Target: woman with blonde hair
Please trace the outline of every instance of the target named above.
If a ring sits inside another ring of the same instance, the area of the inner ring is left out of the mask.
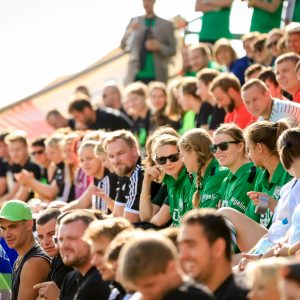
[[[190,200],[190,191],[192,186],[192,182],[189,177],[186,169],[180,159],[180,155],[178,145],[179,138],[177,136],[169,134],[161,134],[155,138],[152,144],[152,156],[156,164],[153,169],[148,175],[148,187],[151,182],[159,179],[163,176],[162,184],[166,185],[167,193],[167,197],[160,209],[150,220],[150,223],[160,227],[172,220],[173,227],[181,224],[181,218],[187,211],[192,209],[192,204]],[[145,197],[152,198],[149,194],[145,195],[141,194]]]
[[[287,265],[288,260],[281,258],[270,258],[266,259],[263,259],[259,261],[253,262],[247,266],[246,273],[246,277],[248,285],[250,285],[250,291],[248,295],[248,299],[255,300],[267,300],[265,299],[279,300],[280,298],[279,281],[281,268]]]
[[[189,130],[180,138],[179,145],[182,160],[187,169],[188,172],[193,175],[193,186],[191,192],[193,207],[198,208],[210,207],[217,208],[218,200],[217,194],[220,188],[224,178],[228,175],[229,170],[220,166],[210,150],[210,146],[212,145],[212,140],[208,132],[203,129],[198,128]]]
[[[164,174],[160,171],[155,160],[155,157],[153,157],[153,145],[160,135],[165,134],[172,135],[179,139],[179,135],[172,127],[160,127],[153,132],[148,138],[146,144],[146,157],[143,161],[143,165],[145,169],[144,177],[140,199],[139,208],[141,221],[148,222],[160,209],[166,199],[168,195],[167,189],[166,185],[162,183],[163,178]],[[154,194],[156,195],[152,199],[148,196]]]

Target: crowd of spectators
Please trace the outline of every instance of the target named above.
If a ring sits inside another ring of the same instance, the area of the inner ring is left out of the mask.
[[[145,15],[130,19],[120,46],[130,54],[125,90],[112,81],[103,84],[101,105],[94,106],[88,89],[84,86],[78,87],[68,108],[68,116],[56,109],[49,111],[45,119],[53,129],[53,134],[29,140],[21,127],[0,133],[0,299],[24,300],[127,299],[159,300],[164,299],[300,299],[300,146],[300,23],[292,23],[280,30],[277,17],[282,8],[282,1],[249,1],[249,6],[254,8],[250,31],[241,38],[246,55],[240,58],[231,43],[232,36],[225,26],[216,28],[216,23],[229,23],[231,1],[197,0],[195,9],[204,12],[199,44],[184,46],[183,68],[176,78],[168,79],[168,62],[176,52],[176,41],[172,23],[157,16],[154,11],[154,0],[143,0]],[[300,1],[294,1],[296,22]]]

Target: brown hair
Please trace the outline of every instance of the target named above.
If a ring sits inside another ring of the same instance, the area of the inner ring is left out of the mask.
[[[179,142],[179,147],[185,151],[190,152],[195,151],[197,158],[197,169],[196,186],[196,190],[193,196],[192,202],[194,207],[199,207],[201,199],[200,198],[200,186],[203,179],[201,174],[201,170],[208,160],[213,158],[213,155],[208,147],[212,144],[212,139],[206,130],[199,128],[194,128],[196,129],[191,129],[186,132],[181,138]]]
[[[213,47],[213,54],[214,58],[217,63],[220,63],[217,58],[218,54],[225,49],[230,51],[232,61],[236,60],[237,58],[237,54],[233,47],[232,46],[230,40],[229,40],[225,38],[219,38],[221,39],[217,40]]]
[[[70,212],[63,215],[64,216],[59,216],[58,220],[60,225],[64,224],[64,225],[72,223],[78,221],[82,221],[87,227],[94,219],[95,221],[95,217],[90,213],[86,211],[82,210],[76,210],[71,212]]]
[[[225,124],[221,124],[219,128],[218,127],[214,133],[214,137],[215,136],[219,134],[226,134],[232,137],[234,141],[237,141],[244,144],[245,146],[245,140],[243,134],[243,130],[234,123],[223,123]],[[244,148],[244,154],[246,151],[244,146]]]
[[[150,167],[156,165],[156,163],[153,159],[153,157],[152,146],[155,141],[160,135],[165,134],[172,135],[179,138],[179,135],[177,131],[171,127],[160,127],[156,129],[147,139],[145,147],[146,151],[146,156],[143,162],[144,167]]]
[[[158,147],[161,147],[166,145],[170,145],[178,147],[178,145],[179,137],[169,134],[161,134],[163,135],[158,136],[154,141],[152,145],[152,157],[156,157],[156,152]]]
[[[117,218],[110,218],[103,220],[97,220],[92,222],[87,229],[85,233],[84,238],[87,242],[92,243],[102,237],[105,237],[109,239],[109,240],[113,240],[121,231],[129,229],[133,229],[132,225],[127,219],[119,217],[115,217]]]
[[[203,232],[207,239],[211,246],[217,239],[224,239],[226,243],[225,253],[224,254],[228,261],[231,261],[231,232],[225,218],[218,212],[214,209],[208,208],[204,208],[200,209],[195,209],[186,213],[186,214],[183,218],[182,225],[197,225],[203,227]]]
[[[121,139],[131,148],[136,147],[138,150],[138,143],[133,133],[127,130],[121,129],[123,130],[118,130],[108,133],[105,139],[103,146],[106,152],[107,146],[108,144],[114,142],[119,139]]]
[[[241,91],[244,92],[255,86],[256,87],[263,93],[264,93],[269,90],[268,89],[265,83],[262,81],[256,78],[253,78],[246,82],[242,87]]]
[[[168,238],[152,233],[145,232],[144,236],[134,239],[124,246],[121,252],[119,260],[119,268],[121,277],[125,282],[134,283],[141,278],[160,274],[165,272],[168,264],[171,261],[176,260],[177,252],[176,248]]]
[[[261,72],[264,68],[264,66],[260,64],[256,63],[251,65],[245,70],[245,74],[244,75],[246,79],[252,76],[253,74],[257,72]]]
[[[245,129],[244,134],[246,141],[254,144],[261,143],[265,145],[273,155],[279,156],[277,149],[277,141],[279,137],[283,131],[289,128],[288,124],[283,121],[279,121],[274,123],[267,121],[260,121],[262,122],[257,122],[250,125]]]
[[[191,95],[196,99],[198,99],[200,102],[201,100],[201,99],[197,92],[198,87],[197,86],[198,80],[194,77],[184,77],[182,81],[180,87],[184,95],[186,94]]]
[[[276,78],[276,75],[272,68],[273,67],[266,67],[268,68],[264,68],[260,73],[258,77],[261,81],[266,82],[268,80],[273,83],[277,88],[279,86],[278,82]]]
[[[128,94],[136,94],[140,96],[141,96],[146,99],[147,98],[148,90],[148,86],[141,82],[135,82],[128,85],[125,90],[125,96],[126,98]]]
[[[300,146],[299,148],[300,140],[300,128],[291,128],[282,133],[283,134],[279,137],[277,145],[280,158],[281,161],[283,165],[286,170],[290,169],[291,166],[295,158],[300,158]]]
[[[200,80],[206,84],[207,85],[211,82],[212,82],[214,78],[221,74],[218,70],[213,69],[209,68],[204,68],[198,72],[196,76],[198,80]]]
[[[224,73],[219,75],[212,81],[211,85],[210,90],[213,91],[218,87],[220,87],[223,91],[223,92],[227,93],[230,88],[231,88],[237,91],[238,92],[240,92],[241,87],[240,83],[238,79],[235,75],[231,74],[226,74]]]

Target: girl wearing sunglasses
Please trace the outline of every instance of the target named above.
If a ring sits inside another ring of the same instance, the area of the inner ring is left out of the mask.
[[[245,131],[245,136],[247,147],[249,151],[249,156],[256,166],[264,169],[258,176],[253,191],[249,191],[248,195],[252,201],[249,202],[245,215],[239,213],[239,212],[225,208],[221,210],[222,214],[231,220],[235,229],[237,237],[237,244],[242,251],[249,250],[253,244],[252,239],[257,240],[266,230],[264,229],[270,227],[275,206],[276,206],[280,196],[280,191],[283,185],[290,181],[292,177],[288,173],[283,167],[280,161],[276,143],[281,133],[288,128],[287,124],[281,121],[274,123],[267,121],[262,121],[250,125]],[[257,213],[257,205],[261,205],[259,200],[262,195],[267,199],[266,213]],[[253,226],[257,227],[249,239],[248,233]],[[254,222],[258,223],[262,226],[257,226]]]
[[[217,208],[218,200],[217,194],[220,188],[224,178],[228,175],[229,170],[220,166],[210,150],[210,146],[212,145],[212,139],[206,130],[198,128],[187,131],[182,137],[179,142],[179,146],[182,160],[186,167],[188,172],[192,174],[194,179],[191,191],[191,195],[193,207],[198,208],[205,208],[209,207],[213,208]]]
[[[172,224],[176,226],[180,225],[182,216],[188,211],[192,209],[192,204],[190,200],[190,191],[192,186],[192,182],[189,177],[186,169],[181,161],[178,146],[179,138],[173,135],[167,134],[163,134],[156,138],[152,145],[152,155],[155,160],[156,164],[155,172],[153,172],[153,179],[160,177],[162,172],[164,174],[163,183],[167,189],[167,196],[166,200],[158,212],[151,218],[150,223],[160,226],[165,224],[172,219]]]
[[[235,124],[231,123],[229,124],[222,124],[215,132],[213,136],[213,144],[209,147],[221,166],[226,167],[230,170],[229,174],[223,181],[220,191],[220,201],[219,206],[224,207],[231,207],[244,214],[250,200],[247,194],[248,191],[253,191],[256,180],[256,178],[259,172],[258,170],[246,155],[245,142],[243,135],[243,131]]]
[[[140,218],[142,222],[149,222],[152,217],[159,211],[164,202],[168,196],[168,193],[166,185],[162,183],[163,175],[152,154],[152,146],[159,136],[163,134],[167,134],[172,135],[177,138],[179,138],[179,135],[176,130],[170,127],[160,127],[155,130],[147,140],[146,145],[146,157],[143,161],[143,165],[145,170],[144,177],[140,199],[139,206]],[[160,227],[166,224],[159,224]],[[152,224],[148,224],[150,228]],[[151,195],[154,197],[151,200]]]

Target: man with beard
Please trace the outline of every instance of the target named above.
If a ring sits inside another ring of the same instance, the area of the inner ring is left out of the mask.
[[[75,270],[71,272],[66,276],[61,288],[59,298],[61,300],[72,300],[70,299],[85,300],[108,299],[110,292],[109,286],[103,281],[101,276],[95,267],[92,266],[90,248],[89,244],[83,240],[84,233],[90,223],[95,219],[93,215],[84,211],[75,211],[65,215],[60,221],[58,229],[58,241],[60,254],[65,265],[73,267]]]
[[[202,209],[193,210],[187,213],[183,219],[182,226],[179,230],[177,241],[179,245],[179,254],[181,265],[185,273],[190,276],[198,282],[207,286],[213,293],[216,300],[242,300],[247,299],[247,290],[237,285],[232,272],[231,259],[232,258],[231,235],[230,228],[227,226],[225,218],[213,209]]]
[[[103,129],[108,131],[112,131],[120,129],[128,129],[132,128],[132,122],[126,115],[119,111],[109,108],[101,108],[94,109],[89,101],[82,99],[83,100],[78,99],[70,103],[68,111],[73,117],[76,122],[85,128],[93,130]]]
[[[248,112],[243,102],[241,95],[241,86],[239,81],[237,77],[232,74],[219,74],[212,82],[210,88],[214,96],[217,103],[218,107],[223,107],[227,112],[225,118],[224,123],[234,123],[238,125],[242,129],[246,127],[255,121],[256,121],[256,118]]]
[[[108,135],[104,142],[104,148],[111,163],[115,173],[120,177],[117,186],[117,194],[114,205],[113,214],[115,217],[122,216],[132,222],[137,222],[140,220],[139,215],[139,200],[142,186],[143,176],[143,171],[140,163],[140,154],[137,141],[133,134],[129,131],[123,130],[119,130]]]

